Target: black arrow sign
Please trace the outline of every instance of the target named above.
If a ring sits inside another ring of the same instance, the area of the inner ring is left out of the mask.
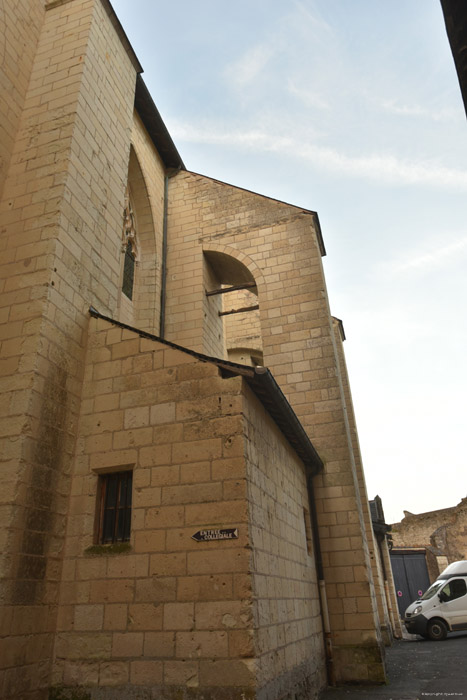
[[[238,528],[229,528],[227,529],[213,529],[201,530],[192,535],[192,539],[201,542],[230,539],[234,539],[238,538]]]

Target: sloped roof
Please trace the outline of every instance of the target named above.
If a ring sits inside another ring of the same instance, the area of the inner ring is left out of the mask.
[[[145,83],[140,74],[138,74],[136,82],[135,103],[135,108],[139,115],[147,131],[158,151],[166,167],[176,169],[185,169],[185,166],[154,102]]]
[[[209,362],[216,365],[224,377],[235,376],[242,376],[265,408],[302,461],[308,473],[314,475],[321,471],[324,465],[299,420],[273,376],[269,369],[265,367],[253,367],[206,355],[168,341],[150,333],[123,323],[102,314],[91,306],[89,312],[91,316],[102,319],[116,326],[133,332],[144,338],[157,342],[190,355],[203,362]]]
[[[446,29],[454,60],[466,112],[467,114],[467,3],[463,0],[441,0],[441,4],[445,21]]]

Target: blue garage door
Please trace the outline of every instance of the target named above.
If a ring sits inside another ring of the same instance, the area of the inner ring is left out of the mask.
[[[399,609],[399,612],[402,618],[408,605],[417,599],[426,591],[430,584],[427,569],[425,555],[422,553],[403,554],[399,553],[391,553],[391,562]]]

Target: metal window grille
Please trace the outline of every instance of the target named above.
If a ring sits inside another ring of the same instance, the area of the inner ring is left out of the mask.
[[[121,472],[108,474],[100,476],[100,505],[99,534],[98,541],[102,544],[128,541],[130,537],[132,494],[132,471]]]

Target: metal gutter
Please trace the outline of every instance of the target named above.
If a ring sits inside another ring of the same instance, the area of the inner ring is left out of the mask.
[[[247,383],[273,418],[294,449],[297,454],[305,465],[307,476],[312,476],[320,472],[324,466],[322,461],[305,431],[302,425],[269,369],[265,367],[255,367],[253,377],[245,377]]]
[[[307,476],[307,487],[314,548],[314,556],[316,571],[318,582],[321,618],[325,648],[327,679],[330,686],[336,686],[333,653],[332,637],[327,596],[319,534],[319,527],[318,523],[313,482],[311,474]]]

